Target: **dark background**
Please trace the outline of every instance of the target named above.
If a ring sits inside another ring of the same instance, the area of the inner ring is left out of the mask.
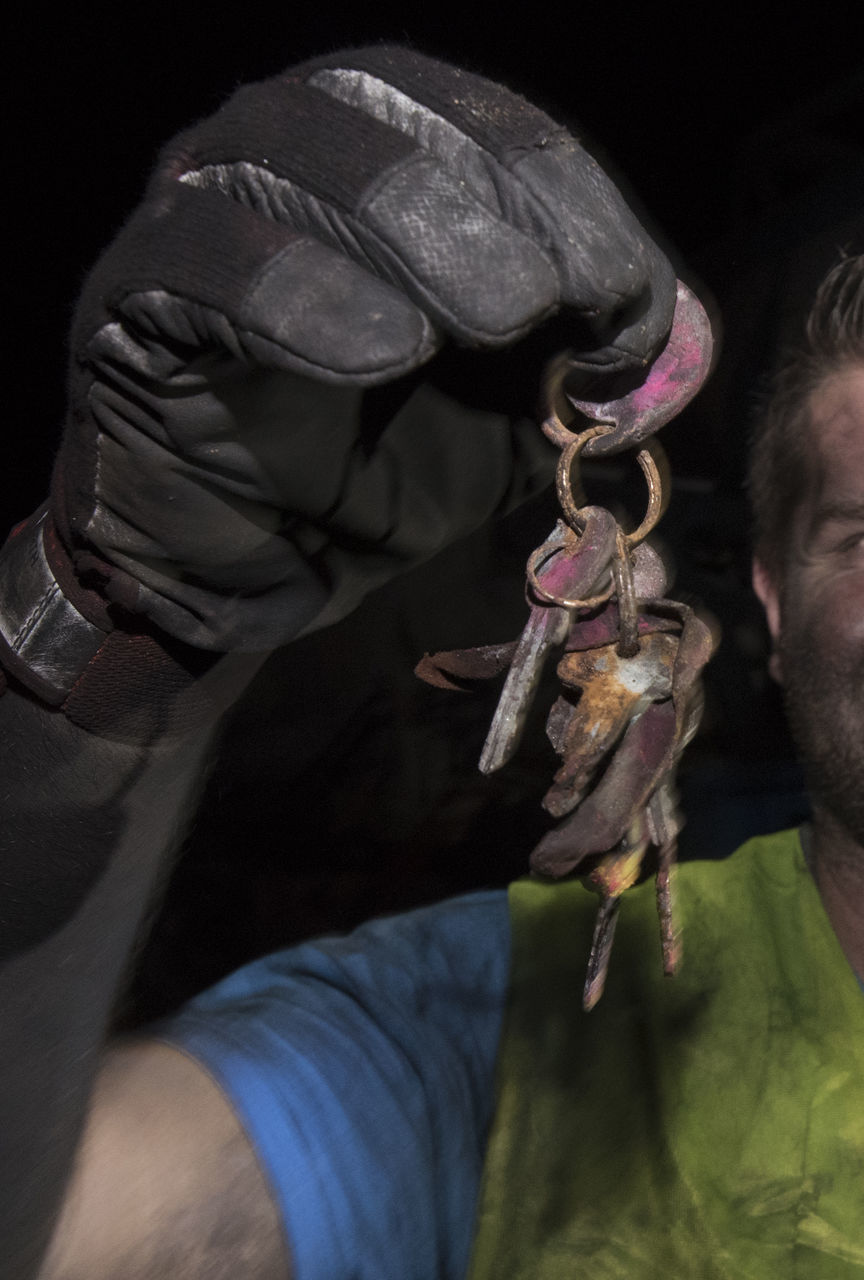
[[[378,39],[404,41],[510,84],[577,129],[618,178],[719,321],[723,354],[714,378],[695,406],[664,432],[677,487],[662,530],[678,564],[678,594],[705,602],[722,623],[724,642],[709,678],[704,732],[681,775],[690,820],[681,841],[685,856],[723,856],[742,836],[798,819],[804,804],[775,694],[765,674],[766,642],[748,583],[748,520],[740,482],[754,395],[782,346],[794,337],[813,286],[841,250],[864,250],[864,65],[846,9],[823,5],[793,14],[771,4],[736,10],[687,5],[555,9],[425,5],[421,8],[312,6],[81,6],[51,18],[40,5],[12,11],[5,33],[7,268],[4,465],[0,493],[6,524],[28,512],[43,497],[63,410],[64,337],[82,275],[134,204],[159,145],[180,127],[213,110],[233,87],[325,50]],[[553,761],[541,735],[503,775],[481,780],[474,767],[495,695],[448,695],[420,686],[410,673],[423,650],[505,639],[519,631],[524,617],[521,576],[527,552],[549,531],[551,504],[545,500],[377,595],[347,623],[275,656],[233,719],[178,871],[142,962],[127,1017],[158,1011],[252,953],[328,928],[349,926],[367,915],[518,875],[544,821],[537,805]]]

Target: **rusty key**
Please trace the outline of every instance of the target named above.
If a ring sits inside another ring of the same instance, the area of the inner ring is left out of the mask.
[[[528,622],[521,635],[484,745],[479,764],[480,771],[487,774],[497,770],[511,758],[517,747],[547,658],[566,639],[573,609],[601,603],[612,591],[611,564],[614,555],[617,526],[613,516],[603,508],[586,507],[581,510],[585,525],[578,536],[559,520],[548,541],[535,551],[528,564],[534,598]]]

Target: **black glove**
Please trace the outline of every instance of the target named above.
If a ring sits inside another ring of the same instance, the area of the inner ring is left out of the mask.
[[[382,47],[333,55],[240,90],[215,116],[176,138],[162,153],[142,204],[97,265],[86,284],[73,327],[69,419],[47,510],[13,537],[0,560],[0,629],[5,637],[5,665],[41,697],[68,710],[84,689],[104,701],[93,671],[129,662],[128,634],[144,631],[135,661],[170,648],[183,669],[191,665],[183,650],[268,650],[348,612],[367,590],[528,495],[551,477],[552,460],[535,427],[462,405],[430,386],[419,386],[395,414],[366,416],[367,388],[401,378],[425,364],[446,340],[487,351],[511,345],[556,312],[573,317],[573,333],[588,334],[578,355],[615,370],[647,363],[669,332],[675,296],[674,273],[600,169],[565,130],[508,89],[403,49]]]

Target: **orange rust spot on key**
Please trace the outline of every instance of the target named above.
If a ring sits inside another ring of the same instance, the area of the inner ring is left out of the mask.
[[[549,740],[564,760],[542,802],[549,813],[557,817],[567,814],[578,804],[598,765],[619,740],[629,722],[651,703],[671,697],[673,670],[679,642],[678,635],[660,632],[640,636],[638,653],[628,659],[620,657],[613,643],[585,651],[568,652],[559,661],[557,673],[565,687],[579,691],[579,699],[574,706],[568,698],[559,698],[550,714],[547,729]]]

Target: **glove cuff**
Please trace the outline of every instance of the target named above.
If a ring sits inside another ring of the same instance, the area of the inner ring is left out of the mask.
[[[13,529],[0,554],[0,661],[6,670],[49,706],[60,706],[69,695],[85,667],[95,657],[112,628],[104,601],[78,584],[45,505]]]
[[[115,621],[119,611],[79,581],[46,504],[14,529],[0,552],[0,663],[9,677],[48,706],[56,708],[83,729],[116,740],[140,743],[191,730],[213,718],[213,708],[195,683],[221,656],[215,653],[205,653],[171,639],[133,615]]]

